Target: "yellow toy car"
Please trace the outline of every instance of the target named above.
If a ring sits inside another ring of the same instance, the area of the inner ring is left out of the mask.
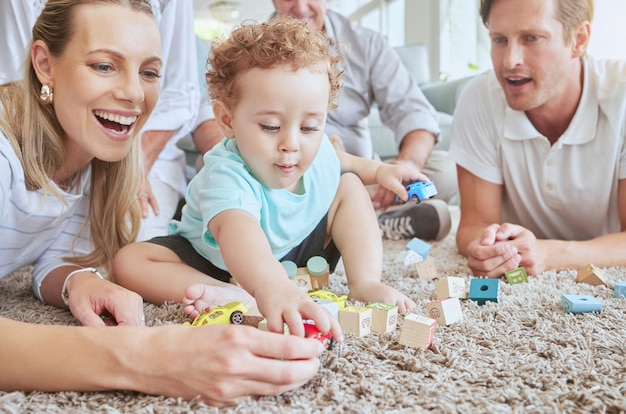
[[[345,302],[347,299],[347,295],[343,295],[338,297],[333,293],[328,291],[322,290],[315,290],[317,291],[312,291],[308,293],[309,297],[315,300],[317,299],[321,300],[325,300],[332,301],[337,303],[339,309],[343,309],[345,306]]]
[[[186,322],[182,325],[192,326],[194,327],[212,324],[242,324],[244,320],[244,315],[248,310],[244,303],[236,301],[228,303],[222,306],[217,306],[211,309],[207,312],[203,312],[196,317],[193,322]]]

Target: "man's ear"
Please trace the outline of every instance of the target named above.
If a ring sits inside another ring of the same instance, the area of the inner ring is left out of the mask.
[[[577,31],[573,39],[572,58],[578,58],[584,55],[587,49],[590,40],[591,24],[587,21],[582,24]]]
[[[223,101],[218,100],[213,103],[213,111],[215,118],[223,132],[225,136],[230,139],[234,138],[235,136],[234,130],[232,125],[233,119],[232,113],[230,109]]]
[[[31,58],[33,67],[38,78],[41,84],[53,87],[53,78],[52,74],[53,58],[46,43],[41,40],[36,40],[31,47]]]

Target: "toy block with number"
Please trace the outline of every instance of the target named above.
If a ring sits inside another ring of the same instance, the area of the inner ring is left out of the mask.
[[[455,297],[462,299],[467,299],[467,292],[465,279],[458,277],[444,277],[436,282],[436,291],[437,299],[445,299]]]
[[[603,274],[601,270],[592,264],[590,264],[582,268],[578,269],[576,282],[581,283],[586,283],[594,286],[603,285],[607,285]]]
[[[583,295],[570,295],[562,294],[562,305],[564,309],[567,313],[601,312],[603,306],[601,302],[591,296]]]
[[[463,316],[460,302],[458,297],[449,298],[433,301],[426,304],[427,313],[429,317],[436,320],[439,325],[449,325],[454,323],[463,321]]]
[[[438,277],[438,273],[434,259],[431,257],[415,263],[415,267],[419,278],[422,279],[434,279]]]
[[[329,280],[329,265],[326,259],[320,256],[314,256],[307,260],[306,270],[309,275],[312,288],[312,290],[319,290],[330,285]]]
[[[505,272],[505,276],[509,284],[517,284],[528,283],[529,280],[526,272],[524,267],[520,267],[515,269]]]
[[[347,306],[339,311],[339,322],[344,332],[353,334],[359,337],[362,337],[370,333],[372,328],[372,309],[359,306]]]
[[[419,254],[422,258],[426,259],[430,252],[431,246],[424,241],[418,238],[414,237],[414,238],[410,240],[408,244],[406,245],[406,249],[411,250]]]
[[[281,262],[281,264],[285,269],[290,280],[299,287],[306,292],[309,292],[312,288],[311,278],[306,268],[298,268],[295,262],[287,260]]]
[[[332,314],[335,319],[338,319],[339,305],[336,301],[321,299],[313,299],[317,304],[325,308]]]
[[[472,278],[470,281],[470,285],[468,299],[475,301],[480,305],[484,305],[487,301],[498,302],[499,279],[477,278]]]
[[[626,281],[621,281],[617,283],[616,283],[614,287],[614,296],[617,298],[626,298]]]
[[[367,305],[368,308],[372,309],[372,331],[379,333],[387,333],[392,332],[396,328],[398,313],[398,306],[377,302]]]
[[[415,314],[409,314],[404,319],[399,339],[399,343],[413,348],[420,348],[425,351],[432,345],[435,329],[437,324],[436,320],[423,316]]]

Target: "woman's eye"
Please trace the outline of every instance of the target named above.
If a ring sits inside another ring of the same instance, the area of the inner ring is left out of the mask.
[[[94,64],[90,65],[90,67],[97,71],[105,73],[111,72],[113,68],[111,64],[96,63],[98,64]]]
[[[316,127],[302,127],[301,130],[305,132],[313,132],[318,131],[320,130]]]

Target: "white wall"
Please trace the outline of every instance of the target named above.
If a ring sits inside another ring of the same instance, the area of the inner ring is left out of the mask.
[[[588,53],[597,58],[613,58],[626,59],[626,1],[622,0],[595,0],[594,5],[594,20],[592,24],[592,33]]]

